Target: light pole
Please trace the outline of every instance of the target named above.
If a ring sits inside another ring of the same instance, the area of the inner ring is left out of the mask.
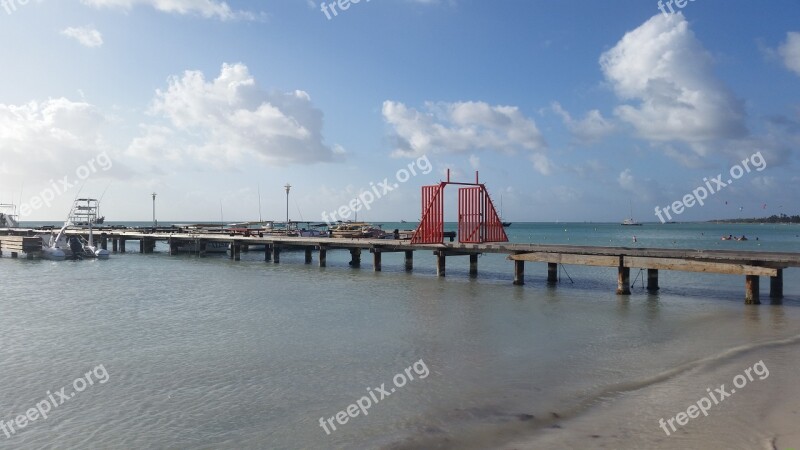
[[[286,229],[288,233],[289,227],[289,194],[291,187],[291,186],[288,182],[285,186],[286,198]]]
[[[155,214],[155,202],[157,194],[154,192],[153,194],[152,192],[153,208],[153,228],[156,228],[157,224]]]

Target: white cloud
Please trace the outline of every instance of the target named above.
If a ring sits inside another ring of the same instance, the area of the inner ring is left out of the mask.
[[[637,103],[618,106],[614,112],[619,118],[633,126],[640,136],[655,141],[701,142],[717,139],[732,139],[747,136],[743,104],[713,75],[712,58],[696,38],[682,14],[666,15],[658,14],[636,29],[626,34],[616,45],[601,56],[600,63],[606,78],[621,99]]]
[[[91,104],[84,102],[73,102],[63,97],[40,102],[33,101],[22,105],[0,104],[0,153],[3,165],[0,171],[4,180],[14,180],[24,176],[28,186],[46,183],[50,178],[60,178],[66,175],[73,175],[76,168],[108,148],[102,136],[101,130],[108,122],[107,117]]]
[[[547,156],[543,154],[539,153],[534,154],[530,155],[530,159],[534,167],[537,171],[543,175],[550,175],[552,172],[553,164]]]
[[[615,125],[603,117],[599,110],[592,110],[587,113],[585,118],[580,120],[573,119],[569,112],[564,109],[561,104],[557,102],[553,102],[551,106],[554,112],[560,116],[564,123],[575,139],[582,143],[590,143],[598,141],[602,139],[614,131]]]
[[[128,11],[138,5],[150,6],[159,11],[184,15],[189,14],[196,14],[206,18],[216,18],[222,20],[233,20],[237,19],[252,20],[256,19],[256,15],[250,12],[233,10],[225,1],[211,0],[81,0],[82,3],[93,7],[103,7],[121,9]]]
[[[800,32],[789,32],[787,35],[787,40],[778,49],[778,54],[782,57],[783,61],[787,68],[788,68],[800,76]]]
[[[187,71],[181,76],[172,77],[166,90],[157,90],[151,113],[167,118],[170,127],[144,126],[144,134],[133,142],[128,149],[128,154],[149,158],[159,155],[158,148],[171,142],[170,158],[177,159],[188,157],[218,166],[234,166],[254,159],[271,164],[310,163],[340,159],[343,149],[338,146],[332,148],[324,144],[322,135],[323,113],[313,106],[307,93],[299,90],[285,93],[266,93],[259,88],[244,64],[224,64],[218,77],[208,82],[199,71]]]
[[[424,111],[418,111],[401,103],[388,100],[384,102],[382,112],[387,123],[393,127],[395,147],[392,155],[413,157],[431,153],[469,153],[479,151],[495,151],[512,154],[521,150],[536,153],[534,161],[537,170],[544,171],[549,170],[549,163],[545,155],[539,155],[547,146],[533,119],[524,116],[516,106],[493,106],[483,102],[434,103],[426,102]]]
[[[102,34],[97,30],[91,27],[70,27],[63,30],[61,33],[66,36],[77,40],[80,44],[90,48],[103,46],[103,41]]]

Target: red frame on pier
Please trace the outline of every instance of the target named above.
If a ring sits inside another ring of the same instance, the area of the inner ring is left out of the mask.
[[[411,240],[411,244],[427,244],[444,243],[444,188],[449,184],[467,186],[458,190],[458,240],[462,243],[508,242],[508,238],[503,228],[502,223],[484,184],[479,182],[478,171],[475,183],[459,183],[450,181],[450,174],[448,169],[446,182],[441,182],[437,185],[422,186],[422,217],[420,223]]]

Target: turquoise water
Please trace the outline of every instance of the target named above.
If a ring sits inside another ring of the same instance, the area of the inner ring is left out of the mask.
[[[221,256],[167,256],[161,244],[156,254],[116,254],[108,261],[56,262],[0,258],[0,309],[0,421],[12,421],[63,386],[74,392],[73,381],[102,364],[109,381],[92,385],[7,438],[0,430],[0,448],[491,448],[510,438],[536,434],[554,425],[570,429],[570,419],[614,399],[614,386],[623,381],[635,384],[669,368],[746,344],[765,343],[800,335],[800,278],[796,269],[786,270],[784,305],[743,306],[744,277],[662,271],[658,296],[645,294],[638,279],[632,297],[617,297],[615,269],[566,266],[557,288],[545,287],[546,269],[543,264],[528,264],[525,287],[511,286],[512,265],[500,255],[481,256],[479,279],[468,279],[468,258],[449,257],[446,279],[436,277],[431,253],[416,252],[414,273],[404,273],[402,255],[383,255],[384,272],[374,274],[367,254],[361,269],[349,268],[347,251],[329,252],[327,268],[303,264],[303,253],[284,252],[279,265],[263,262],[263,252],[246,253],[238,263]],[[800,226],[682,224],[623,227],[612,224],[514,224],[508,230],[512,241],[564,244],[800,251]],[[382,384],[393,388],[393,377],[422,359],[430,375],[411,381],[328,435],[319,424],[319,418],[331,418]],[[727,429],[731,442],[751,442],[753,430]],[[637,430],[644,442],[658,442],[659,428]],[[748,235],[748,242],[718,241],[721,234]],[[384,224],[389,230],[402,224]]]

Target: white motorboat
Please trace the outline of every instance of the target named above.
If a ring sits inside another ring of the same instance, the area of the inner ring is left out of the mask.
[[[48,260],[79,259],[89,258],[106,259],[110,258],[110,252],[95,245],[93,237],[93,225],[97,219],[97,201],[90,199],[77,199],[74,204],[68,216],[62,227],[56,235],[52,233],[41,235],[42,243],[41,257]],[[65,232],[73,224],[73,220],[79,220],[88,225],[88,240],[78,236],[67,236]]]
[[[0,204],[0,228],[16,228],[19,226],[18,217],[16,213],[16,206],[12,204]]]

